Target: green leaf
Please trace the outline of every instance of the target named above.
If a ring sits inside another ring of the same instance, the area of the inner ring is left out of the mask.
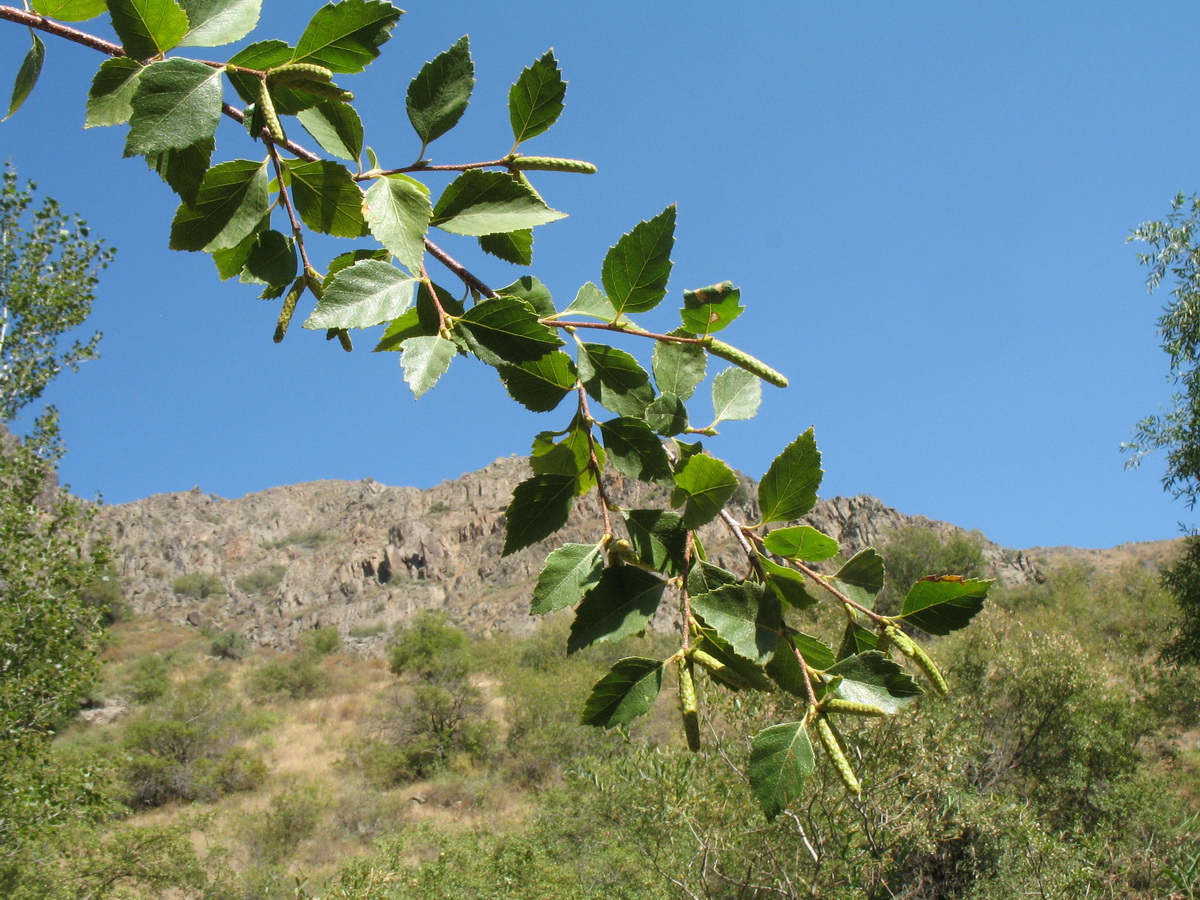
[[[762,393],[761,381],[758,377],[740,368],[730,367],[718,374],[712,383],[712,398],[715,416],[714,423],[730,420],[748,420],[756,414],[761,403]]]
[[[792,520],[807,514],[816,505],[817,493],[823,473],[820,467],[820,454],[816,446],[813,430],[811,428],[787,446],[773,462],[759,484],[758,493],[763,523]]]
[[[366,191],[364,214],[372,233],[413,275],[420,275],[424,251],[424,240],[431,216],[429,189],[422,183],[403,174],[381,177]]]
[[[772,820],[794,800],[801,796],[815,766],[813,749],[803,722],[771,726],[758,733],[753,740],[747,775],[751,790],[768,820]]]
[[[687,495],[683,516],[685,527],[693,530],[714,519],[733,496],[738,486],[737,475],[722,461],[704,454],[698,454],[689,459],[675,477],[676,486]]]
[[[304,128],[324,150],[334,156],[356,163],[362,151],[364,133],[360,117],[354,107],[347,103],[326,99],[310,108],[298,111],[296,115]],[[425,192],[428,199],[428,188]]]
[[[539,317],[548,318],[555,315],[555,308],[549,290],[540,280],[533,276],[527,275],[521,277],[509,285],[496,289],[496,293],[501,296],[516,298],[528,304]]]
[[[553,475],[538,475],[524,481],[514,489],[512,500],[506,510],[506,535],[502,555],[506,556],[540,541],[558,531],[566,522],[574,501],[576,480],[573,476]]]
[[[617,565],[605,569],[599,581],[584,597],[577,609],[568,639],[568,654],[600,642],[616,641],[644,630],[657,610],[667,584],[653,574],[634,566]]]
[[[448,369],[457,349],[456,345],[450,340],[437,336],[417,336],[409,339],[403,344],[401,362],[404,372],[404,378],[411,388],[416,398],[420,397],[435,385]]]
[[[379,47],[388,40],[403,11],[389,3],[378,0],[342,0],[336,3],[328,3],[314,15],[298,42],[293,61],[313,63],[324,66],[338,73],[351,74],[363,71],[379,54]]]
[[[736,287],[727,292],[691,291],[684,291],[685,306],[680,310],[683,331],[703,337],[721,331],[739,316],[745,308],[739,304],[740,292]]]
[[[827,670],[827,676],[842,676],[830,694],[840,699],[872,706],[888,713],[897,713],[912,702],[924,692],[900,666],[877,651],[871,650],[843,660]]]
[[[33,0],[32,7],[38,14],[66,22],[77,22],[86,21],[101,15],[107,8],[106,0]]]
[[[658,660],[636,657],[618,660],[611,668],[595,685],[585,704],[580,724],[607,728],[628,723],[649,711],[660,692],[663,679],[664,663]]]
[[[688,418],[686,408],[680,399],[674,394],[670,392],[665,392],[654,400],[646,409],[645,415],[647,424],[657,434],[669,437],[682,433],[688,428]]]
[[[531,66],[524,69],[509,93],[509,114],[515,140],[514,148],[524,141],[545,132],[553,125],[563,110],[566,87],[552,50],[547,52]]]
[[[467,335],[474,353],[489,365],[514,364],[536,360],[563,344],[554,331],[539,322],[536,315],[524,301],[509,297],[495,297],[480,302],[466,312],[457,322],[457,328]]]
[[[684,402],[693,395],[696,387],[706,375],[707,355],[703,347],[697,344],[659,341],[655,345],[652,358],[652,370],[655,382],[660,393],[672,393]]]
[[[791,647],[782,641],[776,652],[765,667],[767,675],[780,689],[807,702],[809,698],[809,686],[806,674]],[[833,664],[832,653],[828,663]]]
[[[138,86],[143,66],[135,60],[125,57],[106,59],[100,66],[93,80],[87,102],[85,128],[123,124],[128,121],[132,113],[132,99]]]
[[[11,117],[23,104],[33,90],[40,76],[45,56],[45,46],[39,37],[31,31],[32,45],[24,58],[16,76],[9,106],[5,119]]]
[[[125,156],[148,154],[162,150],[181,149],[213,138],[221,113],[222,103],[221,70],[193,60],[175,58],[152,63],[143,70],[131,102],[130,126],[125,146]]]
[[[170,244],[171,249],[210,252],[233,247],[256,231],[268,210],[269,204],[267,161],[233,160],[212,167],[205,173],[194,204],[182,204],[172,222]]]
[[[185,11],[173,0],[106,0],[112,25],[127,56],[140,60],[144,60],[160,56],[176,46],[188,31],[189,21]]]
[[[694,595],[710,592],[724,586],[740,584],[741,580],[734,574],[720,567],[702,561],[698,564],[693,566],[689,572],[687,583],[689,594]]]
[[[491,172],[475,169],[464,172],[445,188],[434,209],[432,224],[450,233],[476,237],[489,234],[506,233],[534,227],[564,218],[566,214],[549,208],[538,194],[519,180],[503,172]]]
[[[659,509],[636,509],[625,511],[623,515],[632,547],[642,563],[669,576],[681,574],[685,568],[686,534],[681,517],[672,511]]]
[[[532,264],[533,238],[532,229],[523,229],[514,232],[493,234],[480,236],[478,239],[481,250],[507,262],[527,266]]]
[[[329,264],[326,273],[327,277],[334,275],[360,261],[370,259],[386,262],[391,258],[391,254],[385,249],[359,249],[339,254]]]
[[[580,288],[575,298],[563,313],[564,315],[573,314],[586,316],[599,319],[606,322],[613,322],[618,320],[617,313],[611,302],[595,284],[588,282]]]
[[[694,646],[695,650],[706,653],[724,665],[728,671],[721,673],[708,673],[723,684],[736,691],[747,688],[767,692],[772,691],[772,685],[765,673],[763,667],[734,653],[729,644],[723,640],[711,629],[701,628]]]
[[[849,620],[844,630],[842,642],[838,649],[837,656],[839,661],[875,649],[878,645],[878,635],[858,622]]]
[[[229,65],[264,71],[292,62],[295,50],[285,42],[280,40],[267,40],[252,43],[231,57],[228,61]],[[229,79],[242,101],[247,104],[257,103],[259,93],[260,79],[252,75],[235,71],[228,71]],[[273,92],[275,98],[277,111],[283,114],[284,110],[281,103],[282,97]]]
[[[328,278],[323,287],[322,298],[304,325],[305,329],[364,328],[394,320],[412,306],[415,290],[420,280],[407,275],[389,263],[367,258]]]
[[[654,400],[654,393],[647,374],[629,353],[607,345],[581,342],[579,346],[578,371],[588,393],[606,408],[618,415],[639,418],[643,416],[647,407]]]
[[[178,46],[215,47],[238,41],[247,36],[257,24],[261,10],[262,0],[179,0],[187,16],[190,27]]]
[[[852,557],[833,577],[835,586],[852,599],[869,609],[873,607],[875,596],[882,589],[884,578],[884,567],[883,558],[872,548],[867,548]]]
[[[556,408],[563,398],[574,389],[577,377],[574,363],[567,354],[557,350],[546,354],[536,360],[515,365],[507,365],[499,367],[499,373],[510,396],[531,411],[546,412]]]
[[[767,536],[764,542],[765,547],[769,552],[781,557],[803,561],[814,562],[826,560],[836,556],[839,551],[839,546],[836,540],[810,526],[802,525],[772,530]]]
[[[577,417],[561,442],[555,443],[554,438],[560,436],[562,432],[540,432],[535,438],[532,449],[530,463],[535,475],[563,475],[577,477],[586,470],[590,462],[592,449],[587,423]]]
[[[814,605],[816,601],[807,591],[804,577],[794,570],[780,565],[760,554],[759,559],[765,573],[767,582],[781,600],[796,609],[806,609]]]
[[[604,570],[604,554],[598,545],[568,543],[549,554],[534,590],[531,614],[543,615],[581,602],[585,593],[598,583]]]
[[[622,237],[607,253],[602,268],[602,283],[608,296],[618,314],[646,312],[656,306],[664,297],[672,266],[670,255],[673,246],[676,212],[673,204],[651,220],[639,223],[632,231]]]
[[[265,230],[258,234],[257,238],[248,255],[240,281],[275,286],[291,283],[297,276],[298,262],[294,239],[274,230]]]
[[[475,83],[473,62],[470,54],[468,36],[463,36],[446,51],[425,64],[409,85],[406,100],[408,117],[422,143],[422,148],[454,127],[466,110]]]
[[[768,661],[778,646],[782,624],[782,615],[778,599],[761,584],[744,582],[720,587],[712,591],[693,595],[691,599],[691,610],[741,657],[763,665]]]
[[[930,634],[945,635],[964,627],[983,607],[991,581],[975,579],[963,579],[958,576],[933,576],[923,578],[914,585],[905,598],[902,608],[902,615],[907,622]]]
[[[192,205],[196,203],[203,180],[210,167],[211,158],[215,148],[215,141],[209,137],[185,148],[152,152],[145,155],[146,164],[159,175],[186,204]]]
[[[599,425],[605,448],[614,467],[623,474],[649,483],[670,484],[673,476],[670,462],[660,440],[643,420],[622,416]]]
[[[242,274],[247,261],[251,252],[257,244],[259,233],[268,229],[270,225],[269,214],[240,242],[232,247],[212,252],[212,258],[222,281]]]
[[[314,230],[339,237],[359,237],[367,226],[363,217],[363,195],[347,168],[331,161],[302,162],[290,160],[287,165],[292,177],[292,196],[296,209],[304,223]]]

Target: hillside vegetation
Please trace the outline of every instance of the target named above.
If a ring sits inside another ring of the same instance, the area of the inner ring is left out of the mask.
[[[929,695],[903,723],[869,721],[843,734],[864,784],[861,798],[850,799],[824,763],[803,802],[768,826],[744,789],[745,734],[779,712],[751,694],[708,691],[704,750],[692,755],[678,736],[674,705],[660,701],[654,715],[627,731],[603,732],[576,724],[587,689],[624,650],[617,645],[564,655],[562,619],[552,619],[530,636],[470,637],[438,612],[426,611],[379,638],[387,652],[371,659],[348,651],[336,629],[309,629],[292,652],[251,649],[238,634],[137,617],[113,624],[103,656],[102,684],[85,714],[53,744],[63,760],[92,760],[105,811],[59,835],[27,863],[11,897],[158,897],[236,900],[313,897],[395,900],[410,898],[822,898],[1194,897],[1200,895],[1200,762],[1196,672],[1156,662],[1171,610],[1151,566],[1128,566],[1113,573],[1064,562],[1041,583],[1003,591],[971,631],[932,644],[955,689],[946,701]],[[936,565],[939,552],[982,564],[978,545],[928,538],[910,529],[892,534],[892,556]]]

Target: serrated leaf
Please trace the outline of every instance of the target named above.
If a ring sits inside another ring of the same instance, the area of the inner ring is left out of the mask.
[[[231,57],[228,62],[232,66],[261,71],[265,71],[292,62],[295,50],[285,42],[280,40],[266,40],[252,43]],[[257,102],[261,79],[253,75],[234,70],[227,73],[230,81],[243,102],[249,104]],[[282,114],[284,110],[281,106],[281,95],[273,91],[278,112]]]
[[[782,615],[778,599],[761,584],[744,582],[723,586],[709,592],[691,596],[691,610],[739,656],[763,665],[770,659],[779,643]]]
[[[723,641],[712,629],[700,628],[694,646],[695,650],[705,652],[724,665],[728,671],[720,674],[709,672],[714,678],[735,691],[747,688],[767,692],[772,690],[772,683],[767,677],[763,667],[736,654],[727,642]]]
[[[324,150],[334,156],[356,163],[362,151],[364,133],[360,117],[354,107],[347,103],[326,99],[310,108],[298,111],[296,115],[302,125]]]
[[[86,21],[101,15],[107,8],[106,0],[33,0],[32,7],[38,14],[66,22],[77,22]]]
[[[288,161],[287,165],[292,177],[292,198],[297,211],[304,223],[314,230],[339,237],[359,237],[367,226],[363,216],[363,194],[346,167],[331,161],[322,160],[313,162]]]
[[[419,281],[386,262],[369,259],[360,261],[330,277],[324,283],[321,300],[302,327],[307,329],[364,328],[394,320],[412,306],[415,291]]]
[[[421,324],[417,310],[412,308],[391,322],[377,345],[373,348],[373,352],[401,351],[404,342],[413,337],[427,335],[427,331]]]
[[[555,314],[555,308],[549,290],[538,278],[526,274],[510,284],[494,290],[500,296],[516,298],[529,305],[538,317],[549,318]]]
[[[337,73],[350,74],[360,72],[379,55],[379,47],[389,39],[392,30],[403,12],[390,3],[379,0],[342,0],[336,3],[328,3],[313,16],[298,42],[294,54],[294,61],[319,64]]]
[[[957,576],[924,577],[914,585],[905,598],[902,608],[902,615],[907,622],[930,634],[945,635],[964,627],[983,607],[991,581],[975,579],[963,579]]]
[[[592,447],[586,422],[576,417],[562,441],[555,443],[554,439],[564,433],[558,432],[541,432],[536,435],[531,452],[530,465],[535,474],[542,475],[550,474],[577,477],[587,469],[591,460]]]
[[[297,276],[298,262],[294,239],[275,230],[266,230],[259,233],[248,255],[240,280],[244,282],[276,286],[290,284]]]
[[[623,515],[631,544],[640,561],[646,565],[669,576],[681,574],[685,566],[686,534],[680,515],[668,510],[654,509],[637,509],[625,511]]]
[[[676,212],[673,204],[651,220],[640,223],[618,241],[607,253],[602,268],[602,284],[617,314],[646,312],[657,305],[664,297],[672,266],[670,254],[673,247]]]
[[[843,632],[843,638],[836,657],[841,660],[875,649],[878,645],[878,635],[858,622],[849,620]]]
[[[599,319],[606,322],[615,322],[618,318],[617,313],[611,302],[595,284],[588,282],[580,288],[575,298],[562,315],[575,314]]]
[[[900,666],[877,651],[871,650],[842,660],[827,670],[827,676],[842,676],[830,694],[840,699],[871,706],[889,713],[899,712],[924,692]]]
[[[553,125],[563,110],[566,87],[552,49],[530,66],[524,69],[510,90],[508,100],[510,120],[514,136],[514,148],[524,141],[543,133]]]
[[[420,275],[424,251],[424,238],[429,225],[431,210],[428,188],[422,183],[402,174],[379,178],[366,192],[364,212],[367,223],[375,237],[414,275]]]
[[[187,16],[190,27],[178,46],[216,47],[240,40],[249,34],[257,24],[260,15],[262,0],[179,0]]]
[[[735,288],[730,293],[720,295],[719,299],[706,300],[693,292],[685,292],[685,305],[680,311],[683,330],[688,333],[703,337],[721,331],[735,320],[743,312],[744,307],[740,305],[740,291]]]
[[[833,577],[834,586],[861,605],[869,609],[873,607],[875,598],[882,588],[884,579],[884,559],[872,548],[866,548],[850,559]]]
[[[692,567],[688,574],[687,585],[689,594],[694,595],[713,591],[722,586],[739,584],[741,580],[734,574],[724,569],[706,562],[702,561]]]
[[[211,159],[216,143],[210,138],[201,141],[186,148],[154,152],[144,155],[148,167],[156,172],[186,204],[194,205],[198,198],[201,185],[210,167]]]
[[[644,630],[657,610],[666,587],[666,582],[639,567],[619,565],[605,569],[596,585],[587,593],[577,609],[568,639],[567,650],[572,653],[599,642],[616,641]]]
[[[182,204],[172,222],[170,249],[213,252],[235,246],[257,230],[269,208],[267,161],[233,160],[209,168],[203,178],[194,204]]]
[[[127,56],[140,60],[144,60],[160,56],[176,46],[188,31],[189,22],[186,14],[175,0],[108,0],[107,5],[113,27]]]
[[[416,398],[420,397],[435,385],[448,369],[457,349],[456,345],[451,341],[438,336],[420,336],[411,338],[403,344],[401,362],[404,372],[404,380],[408,383]]]
[[[649,483],[670,484],[673,476],[669,460],[659,438],[643,420],[629,417],[619,417],[599,425],[605,448],[614,467],[623,474]]]
[[[575,495],[575,477],[556,475],[539,475],[522,482],[514,490],[512,499],[506,511],[506,535],[502,555],[506,556],[540,541],[558,531],[566,522],[573,504]]]
[[[640,418],[655,397],[647,374],[629,353],[607,345],[581,342],[578,363],[579,375],[588,393],[606,408],[619,415]]]
[[[506,233],[534,227],[564,218],[566,214],[549,208],[538,194],[521,181],[503,172],[491,172],[475,169],[464,172],[445,188],[434,209],[432,224],[450,233],[476,237],[489,234]]]
[[[259,232],[267,230],[270,224],[269,216],[265,216],[259,224],[250,234],[235,246],[212,252],[211,256],[222,281],[241,274],[252,250],[257,242]]]
[[[557,407],[564,397],[574,389],[577,376],[573,361],[567,354],[557,350],[546,354],[536,360],[516,365],[500,366],[499,373],[511,397],[531,411],[540,412],[549,411]]]
[[[730,367],[718,374],[714,379],[712,386],[712,399],[714,410],[714,424],[722,421],[751,419],[756,414],[761,403],[762,391],[760,379],[751,373],[736,367]]]
[[[778,564],[766,557],[760,555],[759,559],[765,573],[767,583],[775,592],[779,598],[790,606],[797,609],[806,609],[815,604],[816,600],[807,591],[804,577],[798,572]]]
[[[152,63],[143,70],[131,102],[130,126],[125,146],[125,156],[148,154],[164,150],[181,149],[213,138],[221,113],[222,103],[221,70],[193,60],[175,58]]]
[[[598,583],[604,568],[604,554],[598,545],[568,543],[549,554],[534,590],[531,614],[543,615],[581,602],[585,593]]]
[[[514,232],[483,235],[478,238],[481,250],[502,260],[518,265],[528,266],[532,264],[533,238],[533,233],[531,229],[523,229]]]
[[[596,683],[585,704],[580,724],[607,728],[628,723],[649,711],[660,692],[663,679],[664,665],[662,661],[646,658],[630,657],[617,661],[607,674]]]
[[[665,392],[658,397],[646,408],[645,417],[647,423],[652,430],[660,435],[668,437],[682,433],[689,427],[688,418],[685,406],[677,396],[670,392]]]
[[[458,320],[457,328],[466,333],[476,354],[485,362],[492,365],[521,363],[535,360],[562,345],[562,341],[554,331],[539,322],[536,315],[525,302],[509,297],[496,297],[482,301],[470,309]]]
[[[777,650],[765,667],[765,671],[772,681],[782,690],[807,702],[809,698],[809,682],[806,674],[791,647],[782,641]],[[833,664],[832,653],[828,663]],[[812,662],[808,661],[811,667]]]
[[[40,76],[45,57],[45,45],[38,36],[31,31],[32,44],[22,62],[15,79],[9,107],[5,119],[11,117],[23,104],[33,90]]]
[[[326,273],[327,277],[334,275],[338,272],[351,266],[360,261],[370,259],[386,262],[392,257],[386,249],[358,249],[340,254],[330,261]]]
[[[801,796],[815,766],[813,749],[803,722],[774,725],[756,734],[753,740],[747,775],[751,790],[768,820],[772,820],[793,801]]]
[[[137,89],[143,67],[139,62],[127,57],[118,57],[105,60],[100,66],[93,80],[89,93],[86,110],[85,128],[122,124],[128,121],[132,113],[132,99]]]
[[[683,516],[685,527],[693,530],[714,519],[733,496],[738,486],[737,476],[724,462],[708,455],[698,454],[689,459],[674,477],[678,488],[687,495]]]
[[[773,462],[759,484],[758,493],[763,523],[792,520],[807,514],[815,506],[823,472],[820,467],[821,458],[815,442],[813,429],[811,428],[787,446]]]
[[[840,549],[837,540],[810,526],[802,525],[772,530],[766,537],[764,545],[769,552],[781,557],[809,562],[823,561],[836,556]]]
[[[409,119],[422,143],[423,148],[455,126],[466,109],[475,83],[473,62],[470,54],[468,36],[463,36],[446,51],[425,64],[409,85],[406,98],[406,106]]]
[[[684,402],[693,395],[696,387],[706,375],[707,355],[702,346],[694,344],[660,341],[655,344],[652,357],[652,370],[655,382],[660,393],[672,393]]]

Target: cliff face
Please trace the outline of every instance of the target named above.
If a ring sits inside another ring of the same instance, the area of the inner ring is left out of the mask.
[[[157,496],[101,510],[95,527],[110,538],[127,599],[135,612],[241,632],[254,644],[288,648],[306,629],[337,626],[347,643],[368,652],[381,645],[384,633],[422,609],[441,608],[467,630],[526,632],[536,623],[528,614],[529,599],[547,552],[567,541],[592,543],[600,536],[598,504],[594,493],[580,501],[567,527],[548,541],[502,559],[505,513],[513,487],[530,474],[526,461],[514,456],[428,490],[385,486],[376,482],[317,482],[275,488],[229,501],[198,490]],[[805,521],[838,539],[848,557],[894,528],[922,523],[948,535],[955,526],[906,516],[867,496],[822,500]],[[1037,570],[1023,554],[988,544],[984,550],[997,575],[1011,585],[1035,580]],[[711,524],[701,534],[711,558],[738,571],[740,554],[725,530]],[[642,484],[617,481],[610,485],[611,493],[628,508],[662,501]],[[748,522],[756,517],[752,488],[733,514]]]

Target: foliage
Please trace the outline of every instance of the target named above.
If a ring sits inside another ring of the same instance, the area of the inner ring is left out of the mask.
[[[977,533],[954,532],[944,538],[931,528],[914,524],[893,530],[884,537],[880,548],[887,558],[886,583],[878,598],[877,609],[895,609],[910,585],[925,576],[955,573],[974,578],[982,577],[987,564],[982,551],[982,536]]]
[[[423,609],[415,615],[409,624],[398,629],[396,640],[389,654],[389,667],[394,675],[410,675],[422,680],[436,682],[450,680],[462,680],[469,674],[473,666],[469,653],[469,642],[464,632],[452,624],[444,612]]]
[[[218,575],[210,572],[202,572],[198,573],[188,573],[175,578],[172,583],[172,590],[178,596],[196,599],[205,599],[212,596],[221,596],[227,593],[223,583]]]
[[[98,331],[87,340],[64,345],[62,337],[81,325],[90,313],[99,271],[113,259],[113,251],[91,237],[85,221],[67,216],[53,198],[43,198],[39,206],[33,210],[36,186],[30,181],[23,188],[11,163],[6,162],[0,192],[0,423],[13,419],[21,409],[39,398],[48,384],[64,369],[77,369],[82,362],[97,357]]]
[[[259,665],[249,676],[249,685],[253,696],[260,701],[283,697],[291,699],[301,699],[319,695],[327,689],[331,681],[329,674],[321,667],[316,652],[308,652],[299,654],[282,656]]]
[[[497,136],[498,156],[478,162],[435,164],[426,154],[464,116],[476,80],[467,37],[419,68],[404,98],[417,161],[396,167],[365,145],[365,128],[340,81],[369,67],[391,37],[402,12],[385,0],[341,0],[318,9],[293,45],[276,39],[250,43],[223,63],[171,55],[179,47],[217,47],[246,38],[256,23],[259,0],[46,2],[33,8],[85,21],[107,11],[120,46],[11,7],[0,7],[1,18],[106,52],[87,97],[88,126],[126,126],[125,156],[142,156],[180,198],[169,236],[173,249],[211,253],[219,276],[261,285],[263,298],[281,302],[274,340],[283,340],[303,296],[315,301],[302,324],[351,350],[351,330],[382,327],[375,350],[399,353],[404,379],[419,398],[462,356],[492,368],[516,404],[560,417],[532,441],[532,476],[517,486],[505,515],[504,555],[549,540],[567,521],[579,497],[596,492],[594,539],[551,551],[534,592],[534,613],[576,609],[565,645],[573,653],[642,633],[656,616],[677,622],[679,645],[663,654],[617,659],[584,702],[583,721],[601,728],[621,727],[650,712],[663,686],[677,689],[683,731],[692,750],[700,748],[698,697],[721,691],[751,691],[788,698],[787,719],[758,732],[748,771],[751,791],[769,820],[803,800],[816,767],[815,736],[853,795],[860,787],[831,726],[847,716],[900,714],[921,692],[909,670],[942,694],[948,687],[925,650],[904,629],[942,635],[964,628],[983,606],[989,583],[954,573],[923,579],[902,597],[894,615],[874,610],[885,580],[883,560],[869,549],[836,566],[821,566],[842,550],[831,537],[793,523],[813,510],[822,478],[821,460],[811,428],[781,451],[757,486],[756,522],[738,522],[728,505],[747,496],[745,482],[705,444],[727,423],[753,418],[762,403],[762,383],[786,387],[785,376],[718,336],[742,313],[740,291],[729,280],[681,292],[677,317],[666,334],[648,327],[668,296],[677,214],[673,205],[632,226],[605,254],[597,275],[564,304],[532,274],[496,289],[447,254],[433,239],[439,232],[476,239],[480,252],[523,267],[533,263],[533,230],[565,217],[545,203],[529,176],[596,171],[587,161],[524,154],[525,142],[548,131],[563,113],[566,84],[551,51],[520,73],[507,96],[511,133]],[[446,757],[445,734],[467,739],[474,689],[452,640],[435,662],[409,653],[404,635],[393,652],[393,669],[410,673],[412,699],[436,761]],[[623,509],[608,491],[614,474],[667,489],[667,508]],[[221,159],[215,147],[223,116],[240,124],[262,148],[254,159]],[[729,529],[744,551],[727,569],[708,559],[700,532],[709,525]],[[31,94],[45,51],[37,38],[18,76],[13,109]],[[810,635],[803,614],[818,602],[841,611],[832,634]],[[627,351],[593,339],[608,334],[651,342],[648,367]],[[322,263],[313,234],[349,239],[348,250]],[[429,273],[435,260],[464,291],[462,300]],[[456,173],[436,198],[421,176]],[[700,393],[711,359],[728,363]],[[294,142],[302,126],[325,155]],[[697,668],[712,682],[698,692]]]
[[[300,641],[311,651],[319,656],[327,655],[336,652],[341,646],[341,634],[335,625],[314,629],[303,634]]]
[[[144,656],[138,660],[129,681],[130,695],[135,702],[145,704],[159,699],[169,692],[171,687],[170,664],[166,658],[160,655]]]
[[[224,631],[215,635],[210,642],[209,653],[214,657],[236,661],[243,659],[248,651],[248,644],[244,636],[238,632],[232,631]]]
[[[235,583],[238,589],[246,594],[255,595],[271,589],[278,585],[286,572],[286,566],[272,564],[263,569],[259,569],[236,579]]]

